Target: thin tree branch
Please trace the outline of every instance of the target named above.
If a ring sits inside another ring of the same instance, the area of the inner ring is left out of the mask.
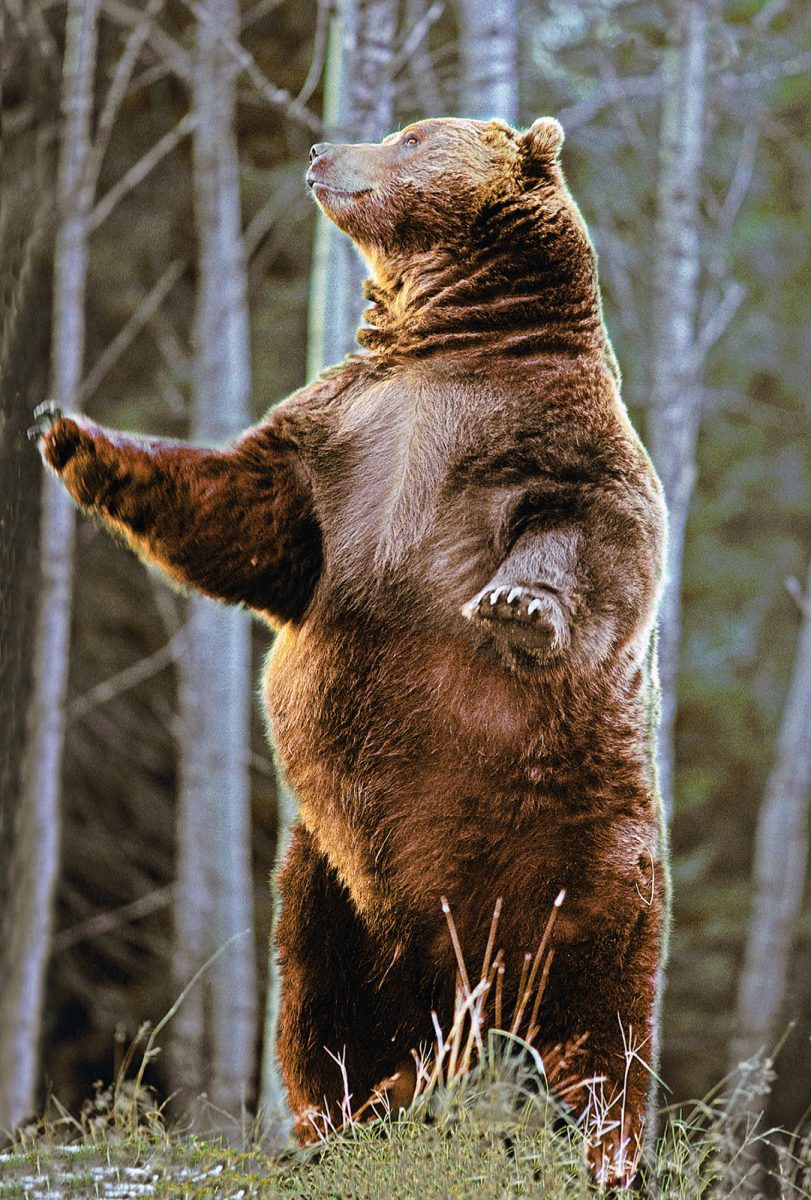
[[[174,73],[183,80],[190,81],[192,74],[192,65],[189,53],[159,25],[153,22],[150,26],[146,40],[158,55],[170,65]],[[143,19],[143,10],[132,7],[123,0],[102,0],[102,6],[105,13],[112,21],[128,26],[139,27]]]
[[[252,753],[250,760],[251,768],[260,774],[268,778],[275,780],[277,779],[277,772],[272,760],[263,755],[256,753]]]
[[[629,141],[639,152],[643,152],[646,144],[646,139],[641,127],[638,116],[629,102],[630,98],[625,88],[623,78],[619,76],[608,56],[601,52],[599,69],[601,77],[613,100]]]
[[[735,284],[722,288],[720,283],[727,270],[727,254],[729,241],[735,221],[751,184],[760,132],[758,122],[749,122],[745,126],[732,178],[725,198],[718,211],[713,234],[707,273],[711,284],[705,288],[699,311],[698,328],[702,331],[697,340],[698,352],[703,347],[705,352],[719,340],[745,295],[745,290]]]
[[[790,4],[792,0],[768,0],[761,10],[755,14],[752,20],[752,25],[760,31],[765,30],[771,22],[777,18]]]
[[[404,52],[405,44],[397,59],[396,75],[400,70],[400,59],[404,58],[407,69],[406,76],[408,83],[414,90],[420,101],[420,107],[427,116],[436,116],[442,114],[447,109],[432,58],[426,47],[425,39],[430,27],[426,27],[420,37],[414,40],[413,51],[406,59]],[[411,27],[413,33],[426,21],[428,14],[425,10],[423,0],[407,0],[405,14],[406,25]],[[406,37],[406,42],[410,42],[413,36],[410,32]],[[404,91],[402,83],[397,91]]]
[[[574,129],[589,123],[604,109],[613,105],[615,101],[615,87],[620,86],[626,102],[631,99],[646,97],[657,97],[662,93],[664,78],[662,70],[658,69],[647,76],[631,77],[618,77],[613,87],[604,86],[595,89],[591,95],[563,108],[558,115],[565,129]]]
[[[800,612],[806,620],[811,620],[811,575],[809,578],[809,585],[805,592],[801,583],[796,577],[792,576],[785,579],[785,588],[797,605]]]
[[[244,31],[262,19],[271,12],[280,7],[284,0],[257,0],[257,2],[243,14],[240,23],[240,28]]]
[[[7,113],[3,113],[3,138],[12,138],[24,132],[34,124],[38,116],[37,105],[29,103]]]
[[[660,68],[648,75],[636,77],[617,77],[594,90],[591,95],[562,108],[558,115],[565,129],[574,129],[586,125],[605,109],[614,106],[618,87],[625,101],[658,96],[662,93],[664,78]],[[710,81],[728,92],[753,91],[787,75],[802,74],[811,69],[811,52],[779,62],[771,62],[746,71],[719,71]]]
[[[159,59],[146,68],[132,79],[127,90],[127,96],[132,96],[173,73],[171,65],[163,59]]]
[[[127,904],[86,919],[60,932],[54,936],[52,944],[53,953],[62,953],[80,942],[112,932],[132,922],[171,905],[175,888],[171,884],[150,892]]]
[[[760,134],[760,130],[757,122],[750,122],[745,126],[733,176],[719,214],[718,224],[722,238],[727,239],[751,184]]]
[[[66,715],[69,721],[77,721],[83,718],[94,709],[107,703],[115,697],[145,681],[179,659],[185,648],[187,640],[186,626],[182,626],[165,644],[152,654],[110,677],[71,701],[66,708]]]
[[[291,183],[277,189],[253,217],[246,228],[243,238],[246,260],[250,261],[262,241],[274,226],[281,215],[289,206],[294,197],[301,189],[301,185],[298,181],[295,186]]]
[[[169,373],[187,385],[191,383],[193,375],[192,358],[187,348],[183,346],[166,313],[158,311],[154,314],[149,323],[151,332]],[[178,411],[186,412],[187,405],[184,397]]]
[[[724,290],[712,312],[702,320],[693,351],[695,362],[695,371],[699,371],[702,363],[711,348],[720,340],[746,295],[747,289],[737,281],[731,281]]]
[[[166,0],[150,0],[140,22],[131,29],[117,64],[97,122],[95,136],[87,162],[85,182],[94,192],[103,160],[107,149],[114,124],[137,62],[146,42],[155,18],[164,6]]]
[[[83,405],[93,396],[103,380],[120,359],[139,334],[155,315],[181,275],[185,266],[184,260],[176,259],[169,265],[119,331],[96,362],[85,378],[81,386],[80,393]]]
[[[430,31],[431,27],[440,19],[444,11],[445,5],[440,0],[436,0],[415,23],[405,38],[398,53],[395,57],[392,67],[392,73],[395,77],[406,64],[410,63]]]
[[[329,22],[334,6],[334,0],[318,0],[318,9],[312,58],[307,76],[303,85],[296,98],[297,102],[304,104],[308,102],[316,88],[323,73],[325,63],[328,38]]]
[[[606,271],[619,302],[617,309],[627,337],[635,344],[639,345],[644,324],[641,320],[631,271],[626,260],[629,256],[629,246],[619,235],[605,225],[599,225],[593,223],[592,227],[600,257],[601,268],[604,261],[606,267]]]
[[[768,136],[774,149],[783,153],[790,159],[793,164],[811,176],[811,153],[804,143],[784,121],[771,116],[764,121],[764,131]]]
[[[322,124],[310,110],[287,91],[271,83],[264,74],[253,57],[231,34],[227,29],[214,19],[209,11],[195,0],[182,0],[199,21],[210,26],[214,31],[218,39],[244,71],[254,88],[270,106],[280,111],[314,133],[321,133],[323,129]]]
[[[152,170],[188,135],[193,131],[196,121],[194,114],[188,112],[177,125],[160,139],[139,159],[126,172],[105,194],[94,207],[89,217],[88,226],[89,232],[96,230],[106,219],[121,200],[143,181]]]
[[[803,75],[811,69],[811,52],[782,61],[765,63],[755,68],[741,73],[731,72],[720,73],[717,77],[717,81],[725,90],[736,91],[761,88],[766,84],[790,75]]]

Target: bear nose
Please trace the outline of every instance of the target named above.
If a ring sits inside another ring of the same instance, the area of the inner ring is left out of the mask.
[[[310,150],[309,157],[311,163],[318,157],[325,153],[332,147],[332,143],[319,143],[313,145]]]

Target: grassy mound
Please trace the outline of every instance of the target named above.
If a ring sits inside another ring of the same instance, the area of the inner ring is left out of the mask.
[[[527,1196],[539,1200],[586,1200],[600,1194],[584,1166],[583,1136],[517,1060],[485,1063],[433,1091],[430,1097],[399,1117],[352,1125],[312,1148],[268,1155],[248,1131],[241,1149],[169,1128],[143,1089],[137,1097],[126,1089],[101,1091],[78,1120],[63,1114],[23,1133],[10,1152],[0,1157],[0,1200],[72,1200],[153,1197],[157,1200],[236,1200],[293,1196],[306,1200],[497,1200]],[[768,1065],[754,1064],[732,1090],[666,1115],[663,1135],[641,1167],[647,1191],[661,1200],[697,1200],[704,1197],[779,1197],[783,1200],[811,1199],[811,1140],[761,1128],[750,1101],[762,1095]]]

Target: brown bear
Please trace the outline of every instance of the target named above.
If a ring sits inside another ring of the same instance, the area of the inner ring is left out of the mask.
[[[561,892],[536,1045],[566,1062],[568,1103],[584,1115],[593,1166],[605,1183],[628,1185],[642,1144],[657,1035],[657,1002],[667,901],[666,857],[653,762],[653,633],[663,568],[665,516],[660,486],[619,397],[619,374],[604,325],[593,248],[559,168],[562,128],[546,117],[522,133],[498,121],[441,119],[418,122],[376,144],[314,146],[307,181],[324,212],[355,241],[372,270],[361,350],[283,402],[229,449],[206,449],[105,431],[84,418],[43,411],[35,428],[46,461],[82,506],[178,583],[256,611],[278,630],[267,664],[264,692],[276,751],[299,800],[300,816],[283,868],[278,939],[283,982],[278,1054],[303,1141],[316,1128],[318,1110],[338,1120],[345,1082],[331,1054],[343,1058],[354,1108],[394,1075],[397,1103],[409,1100],[414,1078],[410,1055],[451,1024],[458,966],[441,902],[445,896],[468,964],[481,963],[498,900],[504,1013],[516,1006],[526,956],[534,954]]]

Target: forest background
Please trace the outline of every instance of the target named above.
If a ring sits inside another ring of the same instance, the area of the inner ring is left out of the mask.
[[[770,1116],[792,1127],[811,1103],[811,915],[808,902],[808,806],[811,783],[811,594],[805,582],[811,548],[811,331],[808,320],[811,231],[811,9],[800,0],[497,0],[478,2],[275,0],[5,0],[2,52],[0,527],[0,915],[0,1129],[35,1114],[52,1094],[73,1111],[114,1071],[143,1022],[157,1022],[206,957],[241,930],[179,1017],[168,1054],[151,1064],[148,1077],[163,1092],[176,1085],[252,1106],[274,1086],[265,1036],[272,895],[267,883],[290,811],[265,741],[254,684],[271,636],[263,626],[177,595],[85,519],[75,525],[53,498],[25,432],[34,405],[52,394],[114,428],[215,440],[236,432],[344,351],[361,311],[360,270],[317,214],[303,182],[309,144],[319,139],[377,138],[413,119],[433,115],[501,116],[520,124],[554,113],[565,127],[564,169],[598,248],[606,319],[624,375],[624,398],[661,471],[676,520],[671,593],[663,614],[664,788],[672,810],[675,915],[664,1015],[662,1075],[675,1100],[704,1094],[741,1058],[782,1041]],[[192,655],[193,641],[218,648],[208,662]]]

